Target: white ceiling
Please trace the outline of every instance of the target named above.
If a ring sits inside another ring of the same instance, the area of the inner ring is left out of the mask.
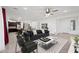
[[[59,10],[59,11],[55,13],[55,14],[50,17],[52,17],[65,14],[70,13],[79,13],[79,7],[77,6],[72,7],[74,6],[3,6],[3,8],[5,8],[7,12],[8,17],[13,18],[17,18],[15,19],[20,18],[18,19],[22,18],[22,20],[36,20],[43,19],[45,16],[45,9],[48,8],[55,9]]]

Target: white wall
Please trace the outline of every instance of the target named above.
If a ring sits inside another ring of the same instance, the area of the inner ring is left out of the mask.
[[[69,33],[70,31],[70,20],[74,20],[72,19],[57,19],[56,24],[56,29],[57,33],[64,33],[62,32],[66,33]]]
[[[4,49],[5,48],[4,41],[4,28],[3,21],[2,10],[0,6],[0,51]]]
[[[48,18],[40,19],[39,21],[39,19],[36,21],[30,21],[32,20],[27,21],[27,20],[21,22],[26,23],[27,23],[31,25],[33,29],[34,28],[37,29],[41,29],[41,24],[43,23],[47,23],[48,25],[48,26],[50,33],[51,33],[55,34],[56,32],[56,20],[53,19],[49,17]]]
[[[32,16],[27,15],[27,17],[22,19],[18,21],[22,21],[22,22],[30,23],[32,27],[40,28],[38,26],[42,23],[48,23],[48,28],[49,28],[50,33],[63,33],[64,31],[65,33],[71,33],[71,34],[79,34],[79,12],[74,12],[72,13],[71,11],[70,13],[63,13],[63,14],[59,14],[59,15],[52,15],[52,16],[45,17],[43,14],[35,13],[36,15],[35,15],[34,17],[32,17],[33,16],[33,13],[30,14]],[[76,20],[76,30],[75,31],[71,31],[71,27],[70,27],[70,20],[72,20],[75,19]],[[34,12],[32,10],[29,11]],[[39,16],[35,16],[39,14]],[[28,16],[30,17],[29,19]],[[33,18],[35,18],[33,19]],[[38,11],[39,12],[39,11]],[[27,13],[28,14],[28,13]],[[9,16],[10,17],[10,16]],[[17,16],[18,17],[18,16]],[[31,18],[31,19],[30,19]],[[34,19],[35,19],[35,20]],[[33,21],[34,20],[34,21]]]
[[[44,17],[43,19],[39,19],[36,21],[30,21],[32,20],[28,21],[27,20],[23,22],[25,22],[31,24],[32,27],[38,28],[39,25],[40,27],[42,23],[48,23],[48,26],[50,33],[56,34],[54,33],[64,33],[62,32],[66,33],[75,34],[79,34],[79,15],[78,17],[79,13],[78,14],[74,13],[72,14],[68,14],[56,17],[46,17],[48,18]],[[71,30],[71,25],[70,21],[72,20],[76,20],[76,30],[74,31]]]
[[[45,18],[39,22],[42,23],[47,23],[48,25],[48,29],[50,32],[51,33],[55,34],[56,32],[56,19],[55,19],[48,17],[49,18]]]
[[[48,23],[49,31],[52,33],[64,33],[77,34],[79,35],[79,13],[72,13],[68,14],[60,15],[56,17],[51,16],[53,17],[51,17],[45,18],[40,21],[40,23]],[[76,22],[76,27],[75,31],[71,30],[71,20],[75,20]]]
[[[75,34],[79,34],[79,15],[78,17],[79,14],[73,14],[75,15],[72,14],[70,15],[66,15],[66,17],[64,16],[60,17],[62,18],[56,19],[56,32],[59,33],[64,33],[62,32],[66,33]],[[76,27],[75,31],[71,30],[71,20],[75,20],[76,22]]]

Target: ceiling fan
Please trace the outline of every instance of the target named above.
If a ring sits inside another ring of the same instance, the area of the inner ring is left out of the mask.
[[[55,13],[59,10],[55,9],[47,8],[45,10],[46,15],[54,15],[54,13]]]

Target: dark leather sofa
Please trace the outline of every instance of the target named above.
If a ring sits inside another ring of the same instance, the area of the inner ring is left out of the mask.
[[[40,38],[45,37],[46,37],[46,34],[41,31],[43,30],[36,30],[38,36],[39,34]]]
[[[38,35],[33,35],[35,34],[31,31],[28,31],[23,34],[25,38],[26,41],[28,37],[29,39],[29,40],[33,41],[40,38]]]
[[[48,30],[44,30],[47,37],[48,35],[49,37],[49,31]]]
[[[34,40],[40,39],[40,38],[44,37],[49,36],[49,31],[47,30],[45,30],[45,34],[44,32],[43,34],[41,30],[36,30],[37,34],[35,36],[33,32],[34,31],[28,31],[24,33],[24,37],[25,35],[26,39],[28,35],[29,39],[33,41]]]
[[[25,38],[23,36],[18,35],[17,37],[17,41],[19,45],[21,48],[21,52],[23,53],[27,53],[34,52],[35,49],[37,49],[37,44],[35,42],[31,41],[27,38],[26,38],[28,40],[25,40]]]
[[[37,30],[36,29],[37,33],[35,36],[34,33],[32,31],[28,31],[23,33],[24,34],[19,34],[17,37],[17,41],[18,43],[21,48],[21,52],[26,53],[28,53],[34,51],[36,48],[37,50],[37,44],[34,42],[32,41],[39,39],[43,37],[49,36],[49,31],[47,30],[45,30],[45,34],[44,32],[43,34],[41,30]]]
[[[37,31],[37,35],[41,36],[40,37],[40,38],[49,36],[49,31],[48,30],[44,30],[44,34],[42,31],[43,30],[35,30]]]

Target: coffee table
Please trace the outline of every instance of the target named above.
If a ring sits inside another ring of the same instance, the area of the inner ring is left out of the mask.
[[[55,45],[56,45],[57,41],[56,42],[57,37],[49,36],[45,38],[47,38],[52,39],[47,42],[41,41],[40,39],[33,41],[36,42],[38,45],[37,50],[38,48],[38,53],[42,53],[40,52],[44,53],[42,52],[49,53],[51,52],[51,48]],[[43,47],[44,45],[45,47],[46,48]],[[53,49],[52,53],[54,51]]]
[[[66,39],[60,38],[57,37],[57,39],[55,39],[57,43],[50,47],[49,49],[46,50],[46,49],[43,48],[42,46],[39,45],[43,45],[41,44],[40,40],[38,40],[38,53],[67,53],[68,52],[69,46],[71,45],[68,43],[70,41]],[[53,43],[53,41],[51,43]],[[54,37],[55,38],[56,36]],[[53,37],[53,36],[52,36]]]
[[[51,43],[54,44],[56,43],[56,39],[58,38],[52,36],[49,36],[45,38],[50,40],[46,41],[46,42],[41,40],[41,41],[43,45],[47,45]]]

